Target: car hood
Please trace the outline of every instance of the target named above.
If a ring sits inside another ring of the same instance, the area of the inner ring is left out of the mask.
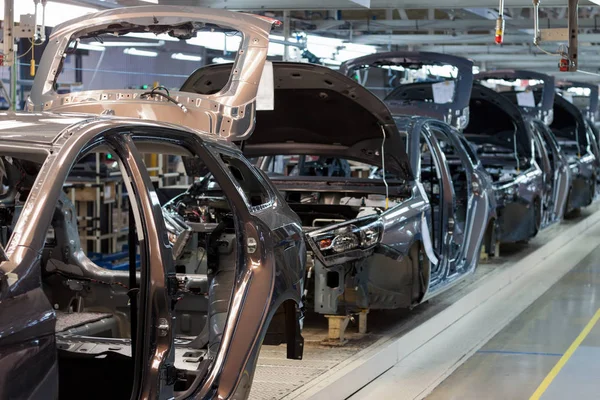
[[[486,102],[492,104],[499,109],[509,118],[512,123],[519,154],[530,156],[532,147],[532,139],[530,130],[524,116],[518,107],[507,98],[499,93],[476,82],[472,87],[471,98],[471,110],[473,113],[478,112],[477,104]],[[499,117],[495,114],[478,116],[479,119],[484,118],[489,119],[490,123],[493,124],[494,119]],[[465,133],[476,134],[485,134],[485,130],[481,132],[475,131]],[[505,132],[496,134],[499,135],[507,133]]]
[[[274,110],[258,110],[255,130],[244,143],[244,153],[248,156],[280,154],[318,154],[344,157],[375,165],[381,165],[382,139],[385,139],[385,169],[398,175],[404,179],[413,179],[404,141],[400,136],[390,111],[380,99],[356,82],[345,76],[326,67],[305,63],[273,62],[274,86]],[[231,63],[203,67],[190,76],[181,88],[183,92],[212,93],[219,90],[232,68]]]
[[[506,80],[510,81],[519,79],[524,80],[539,80],[543,82],[541,89],[534,91],[534,98],[536,103],[535,107],[522,106],[518,104],[517,92],[513,91],[505,92],[501,92],[520,108],[523,113],[531,117],[539,119],[548,125],[552,123],[553,115],[553,110],[555,87],[555,81],[553,76],[537,72],[525,70],[517,70],[507,69],[505,70],[487,71],[475,75],[475,81],[484,81],[492,79],[501,80]]]
[[[452,81],[454,85],[452,101],[444,103],[435,103],[433,92],[436,84],[441,82],[420,82],[400,85],[385,97],[385,101],[395,115],[422,115],[442,120],[460,129],[468,124],[469,110],[469,101],[473,77],[472,68],[473,62],[465,58],[440,53],[426,52],[396,51],[397,52],[378,53],[360,57],[346,62],[340,67],[340,72],[348,76],[353,76],[356,70],[366,67],[397,66],[408,67],[412,65],[451,66],[457,68],[457,76]]]
[[[565,81],[558,81],[556,84],[556,88],[563,93],[567,92],[568,89],[580,89],[589,91],[589,95],[577,96],[573,96],[573,100],[572,102],[585,116],[588,120],[592,121],[592,123],[598,120],[599,92],[599,88],[597,84],[583,82]]]

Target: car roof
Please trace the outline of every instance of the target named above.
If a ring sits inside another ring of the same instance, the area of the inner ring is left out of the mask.
[[[93,118],[93,116],[70,116],[45,113],[30,113],[4,112],[0,114],[0,140],[5,141],[30,143],[51,145],[54,141],[56,137],[68,127],[80,123],[85,120]]]
[[[235,145],[217,137],[177,125],[159,122],[138,119],[96,115],[90,114],[61,114],[50,112],[31,113],[17,112],[1,112],[0,117],[0,142],[22,143],[45,146],[49,147],[55,145],[56,139],[66,130],[75,128],[86,123],[104,123],[112,121],[117,125],[126,122],[139,121],[141,126],[180,130],[199,137],[205,142],[237,149]]]

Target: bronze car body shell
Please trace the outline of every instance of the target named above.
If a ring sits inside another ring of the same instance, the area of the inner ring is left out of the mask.
[[[269,31],[277,21],[264,17],[215,9],[180,6],[142,6],[108,10],[78,18],[59,25],[53,30],[36,74],[28,105],[28,111],[45,111],[105,114],[173,123],[232,140],[246,138],[251,134],[254,122],[255,100],[258,87],[267,53]],[[96,90],[62,94],[55,93],[54,85],[62,67],[65,53],[72,42],[78,38],[120,30],[121,33],[144,31],[159,33],[167,32],[174,27],[183,26],[191,23],[203,23],[239,31],[242,36],[242,41],[226,84],[219,92],[209,95],[195,95],[191,93],[170,92],[171,97],[183,107],[178,107],[163,96],[143,96],[145,90],[124,89],[120,90]]]
[[[15,366],[24,363],[35,363],[39,367],[22,373],[14,385],[2,385],[4,391],[27,388],[20,396],[34,399],[41,389],[47,394],[57,390],[57,376],[54,331],[54,311],[41,289],[40,253],[55,205],[67,174],[79,154],[104,142],[114,142],[117,154],[128,160],[128,167],[137,192],[144,223],[143,237],[149,252],[141,256],[148,269],[142,270],[141,281],[149,280],[141,299],[146,298],[145,323],[139,329],[139,360],[144,360],[136,371],[135,398],[173,398],[173,387],[165,381],[163,367],[172,362],[174,354],[173,332],[166,336],[156,334],[158,326],[150,322],[165,319],[173,326],[172,294],[167,290],[169,276],[175,275],[170,246],[163,236],[164,228],[161,211],[152,185],[132,141],[139,139],[165,141],[177,139],[202,149],[207,143],[213,148],[222,148],[241,157],[241,153],[232,145],[168,124],[111,118],[83,117],[74,124],[74,116],[62,117],[50,114],[14,116],[15,125],[23,125],[20,129],[4,130],[0,150],[9,154],[27,148],[29,153],[47,156],[31,194],[24,207],[7,249],[9,260],[0,264],[1,282],[2,331],[7,333],[0,341],[2,382],[12,376]],[[223,341],[215,360],[211,372],[193,394],[193,398],[247,396],[256,358],[270,320],[277,309],[284,301],[291,300],[301,305],[305,256],[304,245],[297,217],[278,197],[277,192],[269,186],[273,202],[260,210],[249,208],[235,183],[227,179],[223,164],[207,150],[200,150],[214,174],[221,177],[221,188],[234,206],[239,220],[241,256],[232,302],[238,305],[230,310]],[[258,248],[250,252],[244,246],[247,237],[253,237]],[[284,257],[284,248],[293,250],[296,258]],[[30,135],[37,127],[44,132],[39,135]],[[104,278],[114,273],[106,270]],[[14,356],[21,354],[17,364]]]
[[[212,173],[218,176],[238,219],[240,255],[235,286],[222,343],[206,378],[188,394],[196,398],[246,398],[248,394],[258,352],[270,320],[282,303],[292,301],[300,308],[305,257],[304,239],[300,233],[298,220],[258,171],[259,178],[269,189],[272,199],[268,206],[258,209],[250,207],[222,164],[207,148],[223,148],[238,157],[243,157],[233,145],[210,138],[241,139],[249,137],[254,125],[255,98],[267,51],[269,30],[276,21],[268,18],[220,10],[180,6],[145,6],[104,11],[76,19],[55,27],[39,67],[28,104],[28,109],[39,113],[25,117],[11,115],[6,118],[15,120],[18,128],[3,131],[2,148],[41,152],[49,155],[37,178],[35,194],[29,199],[8,246],[9,261],[2,263],[2,306],[11,307],[3,316],[17,315],[21,311],[12,300],[40,290],[40,267],[37,251],[43,243],[51,212],[61,190],[64,176],[83,147],[93,148],[94,140],[108,142],[117,154],[128,160],[127,166],[145,217],[144,242],[149,251],[142,259],[152,265],[142,277],[147,289],[143,298],[147,307],[138,332],[142,363],[137,364],[133,396],[141,398],[173,398],[173,387],[162,368],[173,363],[173,334],[161,336],[154,332],[158,328],[152,321],[169,321],[160,328],[173,328],[171,291],[163,289],[174,270],[168,244],[161,235],[165,230],[154,192],[132,141],[145,134],[152,138],[156,132],[177,137],[188,144],[192,142],[203,155]],[[231,74],[222,90],[210,95],[170,92],[177,105],[160,96],[144,96],[141,90],[98,90],[61,95],[53,91],[67,48],[74,40],[117,31],[121,33],[144,31],[164,33],[175,27],[186,30],[197,22],[239,31],[243,38]],[[45,327],[22,339],[32,341],[31,362],[35,362],[35,352],[48,357],[53,346],[53,309],[46,303],[34,318],[22,326],[10,325],[10,329],[22,331],[26,327]],[[46,369],[21,377],[34,398],[36,389],[45,390],[56,386],[56,363],[49,360]],[[50,110],[69,113],[68,118],[40,112]],[[253,252],[246,249],[246,238],[253,238]],[[3,366],[10,368],[9,355],[1,361]],[[294,257],[282,256],[286,249],[292,249]],[[117,135],[115,131],[127,132],[132,139]],[[89,114],[107,114],[115,117],[95,117]],[[292,317],[293,324],[299,324],[299,314]],[[301,349],[289,353],[301,358]]]

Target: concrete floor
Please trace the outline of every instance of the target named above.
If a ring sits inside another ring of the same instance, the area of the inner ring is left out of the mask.
[[[600,248],[599,246],[573,269],[487,343],[434,390],[427,398],[431,400],[468,399],[529,399],[545,379],[550,383],[540,396],[542,400],[571,398],[582,399],[600,399],[600,324],[590,324],[591,320],[600,308]],[[579,346],[572,345],[587,325],[592,328]],[[560,360],[564,364],[553,379],[547,376]],[[570,347],[572,355],[563,356]]]

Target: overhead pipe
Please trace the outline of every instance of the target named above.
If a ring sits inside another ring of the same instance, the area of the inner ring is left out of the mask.
[[[534,37],[533,41],[534,45],[538,46],[541,37],[539,25],[539,8],[540,0],[533,0],[533,5],[534,27]]]

